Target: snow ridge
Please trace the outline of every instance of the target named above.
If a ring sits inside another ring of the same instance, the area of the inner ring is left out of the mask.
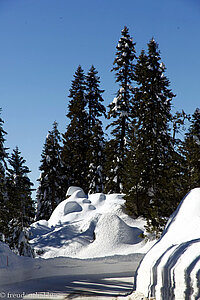
[[[199,299],[200,295],[200,256],[199,252],[200,246],[200,188],[194,189],[184,198],[168,223],[161,238],[145,256],[138,270],[136,285],[137,290],[149,297],[156,297],[157,300],[174,299],[178,300],[187,299]]]

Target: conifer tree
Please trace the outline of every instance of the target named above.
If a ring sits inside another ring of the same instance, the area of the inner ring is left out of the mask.
[[[30,172],[29,168],[25,164],[25,159],[21,156],[21,152],[19,150],[17,146],[13,151],[9,160],[10,168],[8,168],[7,180],[8,192],[8,201],[7,206],[9,213],[8,233],[6,236],[6,241],[9,245],[17,254],[22,255],[29,256],[33,256],[33,251],[28,241],[28,228],[34,219],[35,213],[34,203],[31,197],[32,189],[33,184],[31,182],[28,176]]]
[[[173,150],[172,155],[171,164],[169,164],[169,172],[168,170],[170,180],[168,182],[168,195],[171,195],[171,199],[173,196],[174,202],[174,210],[181,200],[186,194],[188,191],[188,182],[186,174],[187,174],[187,169],[185,156],[184,151],[184,142],[182,138],[186,129],[186,121],[190,121],[190,116],[188,115],[182,110],[181,112],[176,112],[172,117],[172,136]]]
[[[173,211],[174,207],[173,198],[168,192],[167,185],[170,179],[169,170],[171,162],[173,159],[173,145],[169,125],[172,119],[171,112],[171,102],[174,96],[169,87],[169,81],[164,74],[165,70],[164,64],[160,62],[160,54],[157,43],[152,39],[148,45],[148,56],[142,51],[137,63],[135,70],[135,80],[139,86],[135,90],[135,94],[134,98],[135,104],[133,108],[135,116],[134,123],[135,129],[132,135],[132,152],[131,156],[132,162],[132,167],[131,172],[137,175],[128,178],[133,178],[132,182],[129,180],[129,190],[127,198],[126,205],[129,210],[134,207],[137,214],[145,216],[148,220],[150,229],[161,231],[166,221],[165,217],[169,216]]]
[[[93,126],[92,131],[90,135],[89,143],[88,158],[89,166],[87,180],[89,184],[89,193],[98,193],[103,192],[104,188],[105,175],[104,174],[105,153],[104,148],[105,143],[104,139],[104,135],[102,127],[102,124],[98,121],[95,122],[97,123]]]
[[[186,158],[186,174],[188,189],[189,190],[193,188],[200,187],[200,109],[198,108],[197,108],[192,116],[191,123],[188,133],[186,133],[185,137],[184,146],[184,150]]]
[[[100,80],[100,76],[99,78],[98,73],[94,66],[92,65],[86,77],[86,100],[88,109],[89,121],[89,129],[92,130],[92,129],[101,116],[105,116],[106,114],[106,110],[103,104],[101,103],[105,100],[102,98],[102,94],[104,91],[99,88]]]
[[[80,186],[87,194],[89,187],[87,179],[88,170],[89,166],[87,156],[88,151],[89,147],[89,140],[90,136],[89,131],[89,119],[88,114],[86,108],[87,103],[85,95],[85,75],[80,65],[76,70],[70,91],[69,97],[70,99],[68,107],[68,112],[67,116],[69,119],[69,124],[63,137],[63,141],[62,158],[64,164],[66,177],[68,180],[68,185]]]
[[[119,154],[117,150],[115,153],[115,149],[118,149],[118,141],[113,138],[111,139],[106,141],[105,144],[105,156],[104,173],[106,174],[105,181],[105,192],[108,193],[115,193],[122,189],[122,183],[123,181],[119,183],[119,178],[121,178],[123,174],[124,176],[123,170],[119,169]]]
[[[40,169],[41,173],[39,181],[39,186],[37,190],[37,214],[36,219],[38,220],[43,219],[48,220],[50,217],[53,211],[56,207],[65,197],[65,193],[63,169],[63,165],[61,159],[61,148],[60,144],[61,140],[60,134],[58,130],[58,125],[56,121],[53,124],[53,128],[48,134],[46,139],[41,157],[41,164]]]
[[[129,34],[128,27],[127,29],[126,25],[122,31],[122,35],[118,43],[117,48],[116,57],[113,64],[114,64],[112,71],[115,71],[116,82],[119,84],[119,89],[116,96],[112,102],[109,106],[108,118],[112,118],[115,120],[111,122],[107,128],[112,127],[111,133],[113,137],[114,141],[111,140],[110,143],[116,147],[112,149],[113,153],[113,159],[110,160],[111,165],[106,168],[113,170],[112,174],[107,183],[107,192],[111,192],[108,190],[108,186],[113,186],[112,192],[122,192],[123,190],[123,180],[125,179],[124,168],[124,162],[126,155],[127,146],[126,141],[128,132],[128,128],[130,112],[131,105],[130,101],[132,96],[132,88],[131,84],[134,78],[134,66],[133,61],[136,57],[135,52],[135,45],[132,39]],[[112,148],[108,146],[108,150]]]
[[[106,109],[102,103],[103,101],[102,94],[104,91],[99,89],[100,79],[98,73],[93,65],[89,71],[86,77],[86,98],[88,111],[89,121],[89,144],[87,157],[89,166],[87,179],[89,183],[89,193],[102,192],[104,187],[104,174],[103,170],[104,162],[104,135],[102,127],[102,122],[100,117],[106,115]]]
[[[4,238],[5,231],[7,230],[7,221],[8,214],[6,206],[7,197],[6,182],[5,172],[7,167],[6,166],[6,159],[8,155],[7,156],[6,150],[7,150],[4,145],[5,141],[5,137],[6,133],[3,128],[3,125],[4,121],[3,121],[0,116],[0,240],[3,240]],[[0,108],[0,112],[1,114],[1,110]]]

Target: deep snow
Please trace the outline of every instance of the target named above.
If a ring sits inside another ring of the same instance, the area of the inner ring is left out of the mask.
[[[147,243],[138,236],[144,231],[145,221],[139,218],[135,220],[126,215],[123,211],[123,195],[112,195],[96,194],[86,197],[81,189],[75,189],[73,193],[57,207],[48,221],[43,220],[35,223],[31,226],[32,238],[32,244],[39,250],[44,252],[35,259],[16,256],[5,244],[0,243],[0,297],[6,299],[15,298],[22,299],[24,293],[26,299],[66,299],[66,292],[71,297],[76,297],[75,294],[87,294],[94,298],[98,295],[101,300],[108,296],[112,299],[126,300],[131,299],[145,299],[144,295],[148,297],[156,297],[156,300],[167,300],[171,299],[180,300],[195,300],[200,299],[200,188],[195,188],[182,201],[177,209],[171,217],[159,241],[152,241]],[[139,265],[136,275],[136,290],[130,296],[123,296],[132,292],[134,280],[134,274]],[[12,293],[22,297],[10,297]],[[153,245],[153,246],[145,256],[145,252]],[[33,294],[37,297],[31,296],[27,294]]]
[[[161,238],[145,256],[139,268],[137,277],[136,286],[137,290],[143,293],[147,296],[154,296],[158,300],[162,299],[163,300],[169,299],[184,300],[182,299],[195,300],[200,299],[200,188],[194,189],[184,198],[175,212],[171,217],[165,229]]]
[[[35,223],[31,226],[32,238],[31,243],[40,255],[37,255],[43,258],[49,258],[62,256],[80,258],[84,259],[89,258],[102,257],[116,255],[125,255],[133,253],[146,253],[156,241],[146,242],[138,236],[144,232],[145,221],[141,218],[135,220],[128,216],[123,211],[123,206],[124,202],[123,195],[117,194],[106,195],[101,193],[93,194],[86,196],[81,188],[70,188],[69,193],[70,197],[60,203],[56,208],[48,221],[42,220]]]
[[[0,268],[0,298],[8,299],[13,298],[21,299],[25,296],[30,299],[40,299],[45,298],[49,299],[49,296],[53,294],[53,300],[58,296],[66,299],[66,295],[70,295],[69,298],[70,300],[74,294],[84,294],[96,296],[97,295],[106,296],[113,295],[113,297],[117,295],[126,295],[127,293],[131,293],[133,286],[134,271],[137,267],[143,256],[142,254],[131,254],[133,255],[121,256],[116,256],[103,258],[89,259],[79,259],[63,257],[48,259],[26,259],[22,257],[18,257],[20,261],[17,262],[13,265],[10,264],[10,256],[9,257],[9,267]],[[7,252],[8,256],[9,255],[13,253]],[[30,294],[35,295],[30,297]]]
[[[50,297],[50,293],[56,293],[56,296],[65,297],[67,293],[86,293],[96,296],[96,295],[107,296],[112,294],[114,298],[118,295],[124,295],[132,292],[134,280],[134,275],[137,268],[146,251],[152,246],[155,240],[147,243],[138,236],[144,231],[145,222],[142,218],[134,220],[125,214],[122,207],[124,203],[123,195],[116,194],[112,195],[96,194],[86,196],[81,188],[71,188],[68,192],[68,198],[60,203],[53,213],[48,221],[43,220],[33,223],[30,230],[32,237],[31,242],[38,254],[36,259],[15,256],[6,244],[0,243],[0,297],[5,299],[16,298],[21,299],[25,296],[30,299],[37,299],[38,292],[45,292],[44,296]],[[35,294],[36,298],[31,296],[29,298],[28,294]],[[38,299],[42,298],[42,294],[38,294]],[[64,296],[60,295],[62,290]]]

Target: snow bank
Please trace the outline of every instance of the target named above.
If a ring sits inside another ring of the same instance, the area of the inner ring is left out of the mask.
[[[144,255],[155,242],[147,243],[139,237],[144,230],[145,222],[141,217],[135,220],[125,214],[122,207],[124,203],[123,195],[118,194],[106,195],[101,193],[93,194],[86,196],[82,190],[77,187],[68,191],[68,198],[60,203],[56,208],[48,221],[42,220],[36,222],[31,225],[30,233],[32,238],[31,242],[36,251],[37,259],[16,256],[5,244],[0,243],[0,285],[9,284],[42,278],[49,276],[53,277],[62,276],[75,276],[91,274],[107,274],[133,277],[135,271]]]
[[[25,277],[27,279],[25,269],[31,269],[32,265],[33,259],[26,257],[22,257],[15,255],[5,243],[0,242],[0,286],[6,283],[10,283],[18,281],[23,281]]]
[[[136,289],[141,292],[150,297],[156,297],[156,300],[177,299],[175,300],[190,299],[200,299],[200,213],[200,188],[196,188],[191,191],[182,201],[168,223],[161,238],[145,256],[138,270],[136,285]]]
[[[29,281],[34,279],[55,277],[55,281],[61,276],[67,276],[65,279],[73,281],[75,277],[77,278],[85,276],[86,280],[88,275],[101,274],[107,274],[109,278],[112,276],[133,277],[137,267],[144,255],[142,254],[132,254],[124,256],[114,256],[101,258],[85,259],[80,259],[65,257],[61,257],[46,259],[37,258],[37,259],[19,256],[15,255],[6,244],[0,242],[0,297],[3,290],[2,298],[5,298],[3,293],[12,289],[17,293],[17,288],[16,283],[23,282],[21,293],[22,294],[26,285],[32,291],[37,291],[39,287],[44,291],[46,286],[37,286],[39,281]],[[66,286],[63,284],[63,290],[66,291]]]
[[[120,217],[115,214],[109,213],[101,216],[99,219],[95,229],[95,240],[86,247],[81,250],[78,257],[93,257],[120,254],[127,254],[127,252],[135,252],[133,245],[140,244],[140,248],[142,241],[139,236],[143,231],[136,227],[132,227],[127,225]]]
[[[31,243],[36,250],[39,256],[46,259],[60,256],[80,258],[84,259],[88,258],[101,257],[116,255],[126,255],[132,253],[145,253],[156,241],[145,243],[143,239],[139,237],[144,231],[145,222],[142,218],[135,220],[126,215],[123,211],[122,207],[124,203],[123,195],[119,194],[106,195],[102,193],[93,194],[86,196],[81,188],[76,187],[72,187],[67,191],[68,198],[60,203],[53,212],[48,222],[43,220],[36,222],[31,226],[32,238]]]

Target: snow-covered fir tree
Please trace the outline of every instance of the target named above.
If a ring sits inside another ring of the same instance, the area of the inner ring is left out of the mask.
[[[113,140],[110,141],[111,144],[115,146],[115,148],[109,147],[106,148],[113,152],[113,157],[111,160],[107,160],[107,169],[111,170],[108,175],[108,178],[106,186],[106,192],[123,192],[123,182],[125,179],[124,166],[124,162],[126,155],[127,146],[126,141],[127,137],[129,120],[131,109],[131,103],[132,91],[133,89],[131,85],[134,78],[134,64],[133,62],[136,57],[135,50],[135,45],[131,37],[130,37],[128,28],[125,26],[121,33],[123,33],[118,43],[117,48],[116,57],[114,61],[114,66],[112,70],[115,72],[116,82],[120,85],[116,96],[112,102],[109,106],[108,118],[112,118],[114,120],[106,128],[112,127],[111,134]],[[110,152],[107,156],[111,156]],[[110,191],[110,186],[112,188]]]
[[[184,153],[186,157],[186,181],[188,186],[188,190],[192,189],[193,188],[200,187],[200,109],[198,108],[197,108],[192,116],[191,123],[191,124],[188,131],[185,136],[184,145]]]
[[[105,175],[104,174],[105,153],[104,148],[105,143],[103,130],[100,121],[96,121],[96,124],[93,126],[92,131],[90,135],[89,143],[88,158],[89,166],[87,180],[89,184],[89,193],[98,193],[103,192],[104,188]]]
[[[95,127],[96,122],[99,121],[99,120],[102,115],[105,116],[106,114],[106,110],[104,105],[102,104],[104,100],[102,97],[104,90],[101,90],[99,86],[100,84],[100,78],[97,71],[93,65],[92,65],[87,75],[86,76],[86,98],[88,110],[89,120],[89,127],[91,131],[94,125]]]
[[[33,184],[31,182],[28,176],[30,172],[29,168],[25,165],[26,161],[21,155],[21,153],[16,146],[8,161],[10,166],[8,169],[7,179],[8,195],[7,207],[9,215],[8,230],[6,235],[5,240],[9,245],[11,249],[13,249],[16,254],[27,256],[33,256],[33,251],[28,241],[29,237],[28,228],[33,221],[35,216],[35,211],[34,202],[31,197],[32,189]]]
[[[168,167],[169,171],[168,172],[170,180],[168,182],[168,194],[174,199],[173,204],[174,210],[179,202],[188,192],[188,182],[186,174],[187,174],[187,169],[185,157],[184,152],[184,142],[182,137],[186,129],[186,122],[190,121],[190,116],[188,115],[182,110],[181,112],[177,111],[172,117],[172,137],[173,149],[171,162]]]
[[[86,88],[85,83],[85,77],[84,72],[80,65],[76,71],[71,85],[69,97],[70,99],[68,107],[68,112],[67,116],[69,121],[66,131],[63,135],[63,141],[62,158],[65,170],[65,174],[68,181],[68,186],[73,185],[82,187],[87,194],[89,187],[87,178],[89,166],[87,155],[89,147],[89,140],[90,136],[89,125],[89,120],[88,113],[86,109],[87,101],[86,102],[85,91]]]
[[[4,145],[5,141],[5,137],[6,133],[3,128],[3,124],[4,122],[0,116],[0,240],[4,240],[4,237],[5,233],[7,230],[8,214],[6,206],[7,198],[8,200],[6,185],[6,179],[5,175],[6,167],[6,159],[8,155],[6,151],[7,150]],[[0,108],[0,112],[1,114],[1,110]]]
[[[135,116],[131,133],[132,137],[131,146],[128,163],[129,166],[128,171],[126,206],[128,210],[138,215],[142,215],[148,219],[150,229],[161,230],[166,221],[165,217],[169,216],[174,210],[174,200],[168,191],[168,183],[170,180],[170,174],[169,170],[173,157],[173,145],[169,125],[172,119],[171,112],[171,102],[174,96],[169,87],[169,81],[164,74],[166,69],[164,64],[161,61],[160,54],[157,44],[153,38],[148,45],[148,56],[143,50],[139,57],[136,65],[134,78],[138,85],[135,89],[134,104],[133,108]]]
[[[44,146],[41,157],[41,164],[40,168],[39,168],[41,172],[39,180],[39,186],[37,190],[37,196],[36,194],[37,202],[37,212],[36,219],[38,220],[43,219],[48,220],[50,217],[53,211],[56,207],[65,197],[65,188],[64,183],[65,179],[63,173],[63,165],[61,159],[61,144],[60,146],[61,139],[60,134],[58,130],[58,125],[56,121],[54,121],[52,130],[48,134],[46,138]]]
[[[104,165],[104,144],[105,144],[103,131],[101,117],[106,115],[106,110],[102,102],[104,101],[102,97],[103,90],[100,90],[99,86],[100,82],[100,79],[96,70],[94,66],[92,66],[89,71],[86,77],[86,98],[88,111],[89,123],[89,146],[87,155],[89,167],[87,179],[89,183],[89,193],[102,192],[104,187],[104,175],[103,171]]]

